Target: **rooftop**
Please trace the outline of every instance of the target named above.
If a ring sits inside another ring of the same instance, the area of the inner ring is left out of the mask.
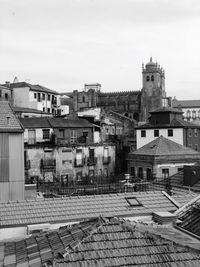
[[[153,110],[149,113],[162,113],[160,112],[164,113],[168,112],[173,113],[184,113],[180,110],[175,108],[169,107],[161,107],[155,110]]]
[[[85,119],[76,118],[72,119],[64,118],[49,118],[49,122],[53,128],[91,128],[95,126],[89,122]]]
[[[141,192],[97,195],[91,196],[67,197],[60,199],[45,199],[29,200],[20,202],[0,203],[0,227],[15,226],[44,223],[74,222],[97,217],[100,215],[107,217],[134,217],[146,215],[151,215],[153,211],[175,211],[178,207],[173,203],[163,193],[158,191],[154,192]],[[189,194],[182,196],[181,201],[185,203],[194,198]],[[140,203],[140,205],[130,205],[131,201]]]
[[[13,110],[12,109],[11,105],[6,101],[0,101],[0,132],[23,132],[23,128],[20,123],[18,119],[15,115]]]
[[[200,153],[192,149],[181,145],[166,138],[162,136],[161,136],[147,144],[135,151],[130,153],[130,154],[135,155],[143,155],[162,156],[181,155],[196,155],[200,157]]]
[[[164,227],[153,224],[147,224],[139,222],[131,222],[114,218],[107,219],[102,217],[99,217],[69,226],[62,227],[58,230],[51,231],[37,235],[34,235],[28,238],[14,242],[4,242],[0,243],[0,262],[1,266],[33,266],[38,267],[47,262],[51,267],[53,262],[59,267],[68,266],[155,266],[199,266],[200,262],[200,242],[197,240],[171,227]]]
[[[58,94],[59,93],[55,91],[45,87],[38,84],[37,85],[33,85],[29,83],[25,82],[17,82],[15,83],[11,83],[10,86],[11,88],[15,88],[28,87],[33,91],[37,91],[41,92],[54,94]]]
[[[178,108],[176,107],[189,108],[196,108],[194,107],[199,108],[200,106],[200,100],[181,100],[173,99],[172,104],[173,104],[173,108],[174,107]]]
[[[47,117],[37,117],[33,118],[19,118],[20,121],[24,128],[51,128],[51,126],[49,122]]]

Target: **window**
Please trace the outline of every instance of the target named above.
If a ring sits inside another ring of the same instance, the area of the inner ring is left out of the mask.
[[[5,99],[8,100],[8,95],[9,94],[5,93]]]
[[[192,112],[192,118],[195,119],[196,119],[196,111],[194,109]]]
[[[45,107],[43,107],[43,112],[45,112]]]
[[[192,137],[192,131],[193,130],[189,129],[189,137]]]
[[[151,81],[154,81],[154,75],[151,76]]]
[[[43,139],[49,139],[50,137],[50,130],[48,129],[43,129]]]
[[[50,95],[48,93],[48,101],[52,100],[51,99]]]
[[[35,130],[28,130],[28,144],[35,144],[36,142],[36,134]]]
[[[131,176],[135,177],[135,167],[130,167],[130,172]]]
[[[162,169],[162,177],[164,178],[168,178],[169,176],[169,169]]]
[[[84,104],[85,102],[85,96],[83,94],[82,101]]]
[[[195,144],[195,150],[198,151],[198,144]]]
[[[191,113],[190,110],[187,110],[187,118],[189,119],[191,117]]]
[[[196,138],[198,135],[198,130],[196,129],[194,129],[194,134]]]
[[[38,94],[34,93],[34,98],[37,99],[37,95]]]
[[[141,137],[146,137],[146,130],[141,130]]]
[[[146,78],[146,81],[149,81],[150,80],[148,75]]]
[[[137,198],[133,197],[127,197],[125,198],[128,203],[131,207],[136,206],[142,206],[142,205],[138,200]]]
[[[0,89],[0,99],[2,96],[2,91]]]
[[[94,149],[89,148],[89,157],[90,159],[94,159]]]
[[[38,99],[37,99],[39,103],[41,100],[41,96],[39,92],[38,94]]]
[[[47,113],[50,113],[50,108],[47,108]]]
[[[168,129],[168,136],[171,137],[173,136],[173,129]]]
[[[64,138],[64,129],[59,129],[59,136],[60,138]]]
[[[70,141],[71,143],[75,143],[77,140],[77,131],[75,130],[71,130],[71,134]]]
[[[138,169],[138,177],[142,179],[143,179],[143,169],[144,168],[140,167]]]
[[[198,117],[200,120],[200,109],[198,112]]]
[[[45,100],[45,94],[43,92],[42,96],[42,99]]]
[[[86,137],[88,136],[88,131],[83,131],[83,136]]]
[[[154,130],[154,137],[159,137],[159,130]]]

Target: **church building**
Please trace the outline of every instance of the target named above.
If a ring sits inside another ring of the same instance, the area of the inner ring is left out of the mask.
[[[94,108],[99,107],[106,111],[113,111],[121,114],[137,121],[147,121],[149,116],[149,112],[161,107],[166,106],[171,106],[171,98],[166,97],[165,84],[165,74],[164,70],[160,66],[160,65],[152,61],[152,57],[149,62],[144,66],[142,66],[142,89],[138,91],[107,92],[101,92],[101,84],[85,84],[84,90],[82,91],[75,90],[71,96],[73,100],[74,111],[76,112],[84,110],[90,108]]]

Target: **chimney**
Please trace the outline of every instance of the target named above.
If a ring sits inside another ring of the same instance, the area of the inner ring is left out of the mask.
[[[7,118],[7,123],[9,127],[10,125],[10,121],[11,117],[9,116],[5,117]]]
[[[10,81],[6,81],[6,83],[5,81],[6,87],[10,88]]]

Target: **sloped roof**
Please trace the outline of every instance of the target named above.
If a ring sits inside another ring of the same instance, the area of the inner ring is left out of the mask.
[[[59,93],[46,87],[42,86],[38,84],[37,85],[33,85],[29,83],[25,82],[19,82],[15,83],[11,83],[10,86],[11,88],[15,88],[28,87],[33,91],[37,91],[46,93],[59,94]]]
[[[160,156],[183,155],[199,155],[200,157],[200,153],[192,149],[181,145],[166,138],[162,136],[161,136],[147,144],[135,151],[130,153],[130,154],[137,155],[145,155]]]
[[[45,263],[52,260],[59,255],[65,254],[68,250],[73,248],[91,233],[97,229],[102,222],[102,218],[95,218],[97,219],[80,222],[81,223],[70,226],[64,226],[57,230],[46,232],[48,233],[42,233],[38,235],[34,235],[26,239],[21,240],[14,242],[13,241],[3,242],[0,243],[0,266],[12,266],[8,264],[12,264],[14,266],[30,266],[41,267]]]
[[[55,261],[57,267],[77,266],[82,267],[86,266],[89,267],[97,266],[101,267],[106,266],[143,266],[153,266],[157,267],[172,266],[198,266],[200,262],[199,250],[192,249],[182,245],[178,239],[179,244],[165,238],[158,236],[155,232],[151,233],[151,227],[146,227],[144,230],[142,224],[131,223],[113,218],[109,221],[105,221],[100,227],[87,238],[82,240],[82,242],[69,252],[64,259],[59,259]]]
[[[164,113],[168,112],[173,113],[184,113],[178,109],[170,107],[160,107],[160,108],[150,111],[150,113],[162,113],[160,112]]]
[[[23,107],[15,107],[17,106],[13,107],[13,109],[16,113],[20,112],[25,113],[30,113],[45,114],[49,114],[47,113],[46,113],[40,110],[36,109],[29,108]]]
[[[85,119],[75,118],[76,119],[60,118],[53,117],[55,118],[49,118],[49,121],[52,127],[55,128],[82,128],[82,127],[86,128],[90,128],[94,127],[93,124],[92,124]]]
[[[23,132],[23,128],[20,123],[18,119],[15,115],[9,102],[5,101],[0,101],[0,132]]]
[[[47,117],[36,117],[32,118],[19,118],[20,121],[24,128],[51,128],[51,126],[49,122]]]
[[[193,108],[191,107],[196,108],[194,107],[199,108],[200,106],[200,100],[176,100],[176,99],[172,101],[172,103],[173,107],[177,107],[181,106],[183,108]]]
[[[182,120],[184,119],[178,119],[176,118],[172,120],[171,123],[167,124],[155,124],[157,125],[149,123],[143,124],[135,128],[138,129],[151,129],[168,128],[183,128],[187,127],[192,128],[199,128],[199,125],[192,123],[188,121]]]
[[[39,267],[46,263],[52,264],[53,262],[57,267],[72,266],[92,266],[125,266],[199,266],[200,262],[200,241],[196,240],[180,232],[172,227],[165,227],[140,223],[126,221],[115,218],[107,219],[101,217],[89,220],[70,226],[64,226],[59,229],[32,236],[28,238],[14,242],[13,241],[0,243],[0,262],[1,266],[32,266]]]
[[[42,223],[75,222],[100,216],[111,217],[115,216],[120,217],[130,217],[148,215],[155,211],[174,211],[178,208],[160,191],[155,192],[149,191],[150,192],[141,192],[127,193],[109,194],[90,196],[67,197],[60,199],[56,199],[34,200],[18,202],[4,203],[0,203],[0,227],[15,226]],[[127,202],[127,198],[132,198],[132,197],[136,198],[141,205],[132,206]],[[183,196],[185,203],[193,198],[188,194]]]

